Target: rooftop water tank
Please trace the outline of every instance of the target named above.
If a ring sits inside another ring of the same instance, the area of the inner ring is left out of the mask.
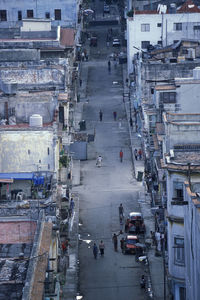
[[[36,127],[42,127],[43,125],[43,121],[42,116],[37,114],[34,114],[30,116],[29,125],[29,126]]]

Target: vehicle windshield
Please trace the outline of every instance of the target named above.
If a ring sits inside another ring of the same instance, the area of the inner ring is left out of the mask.
[[[127,241],[127,244],[136,245],[134,244],[138,243],[138,240],[136,239],[127,239],[126,243]]]

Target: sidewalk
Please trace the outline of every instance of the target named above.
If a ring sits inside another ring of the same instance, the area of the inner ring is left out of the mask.
[[[163,257],[155,257],[155,246],[151,246],[148,251],[148,255],[150,275],[150,284],[152,284],[153,295],[152,299],[160,300],[164,300],[164,274]],[[141,148],[142,142],[140,135],[136,131],[134,118],[132,113],[133,125],[131,128],[129,120],[130,112],[130,104],[129,101],[125,100],[125,108],[127,116],[130,137],[134,174],[137,180],[138,172],[144,172],[144,160],[135,160],[134,153],[134,148],[138,149]],[[153,215],[151,212],[151,201],[150,194],[146,193],[144,184],[142,182],[138,182],[138,184],[141,184],[141,192],[139,193],[139,197],[138,201],[140,205],[141,211],[143,215],[146,227],[146,239],[151,237],[150,231],[155,231],[155,220]],[[124,92],[127,93],[129,92],[129,88],[126,86],[126,82],[127,74],[126,64],[122,65],[124,88]],[[169,299],[168,295],[167,282],[166,285],[166,295],[167,295],[166,299]]]

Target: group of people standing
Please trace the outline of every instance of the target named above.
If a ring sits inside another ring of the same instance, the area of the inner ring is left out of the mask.
[[[100,108],[99,115],[99,119],[101,123],[103,119],[103,113],[101,109]],[[115,111],[113,111],[113,116],[115,122],[117,119],[117,112]]]
[[[93,254],[95,259],[97,259],[99,253],[102,258],[104,255],[105,245],[103,241],[104,240],[101,240],[98,247],[94,241],[93,248]],[[112,237],[112,241],[114,246],[114,251],[117,252],[118,250],[118,236],[124,233],[122,231],[121,229],[120,232],[118,234],[114,233]],[[118,208],[119,214],[120,223],[122,222],[120,221],[124,219],[124,209],[122,203],[121,203]],[[123,252],[125,241],[125,240],[122,236],[122,239],[120,241],[120,245],[122,252]]]
[[[138,150],[135,148],[134,152],[135,160],[138,160],[139,157],[139,160],[142,160],[142,149],[141,148]]]
[[[93,245],[93,254],[95,259],[97,259],[98,253],[98,249],[102,258],[104,256],[104,252],[105,246],[102,240],[101,240],[99,244],[99,246],[98,248],[95,242]]]

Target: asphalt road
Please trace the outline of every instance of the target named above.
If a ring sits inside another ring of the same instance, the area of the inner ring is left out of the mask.
[[[94,147],[95,156],[101,155],[103,158],[102,168],[97,168],[95,160],[89,160],[81,162],[81,185],[78,189],[80,201],[80,245],[79,249],[80,271],[79,285],[81,294],[84,300],[135,300],[146,299],[146,295],[140,287],[140,277],[143,273],[141,266],[135,262],[135,255],[123,255],[119,246],[118,253],[114,251],[112,240],[113,233],[119,233],[120,229],[118,210],[119,203],[123,203],[126,215],[131,211],[139,211],[139,206],[137,200],[140,186],[133,177],[133,172],[129,144],[128,128],[122,96],[122,77],[121,64],[115,68],[113,62],[111,62],[111,72],[108,72],[108,68],[107,63],[109,54],[113,51],[112,46],[106,48],[105,38],[108,27],[104,26],[90,29],[98,33],[98,47],[91,50],[90,60],[83,66],[88,68],[88,103],[84,103],[83,119],[86,120],[87,132],[93,132],[95,127],[96,133]],[[95,241],[98,245],[101,239],[105,244],[105,256],[94,259],[92,251],[92,246]],[[124,153],[124,159],[121,164],[119,154],[121,148]],[[99,110],[101,109],[103,113],[103,119],[101,123],[99,120]],[[117,119],[115,122],[113,116],[113,111],[117,111]],[[122,238],[124,235],[119,235],[118,240]],[[118,27],[112,29],[118,31]],[[117,81],[120,84],[112,84]]]

